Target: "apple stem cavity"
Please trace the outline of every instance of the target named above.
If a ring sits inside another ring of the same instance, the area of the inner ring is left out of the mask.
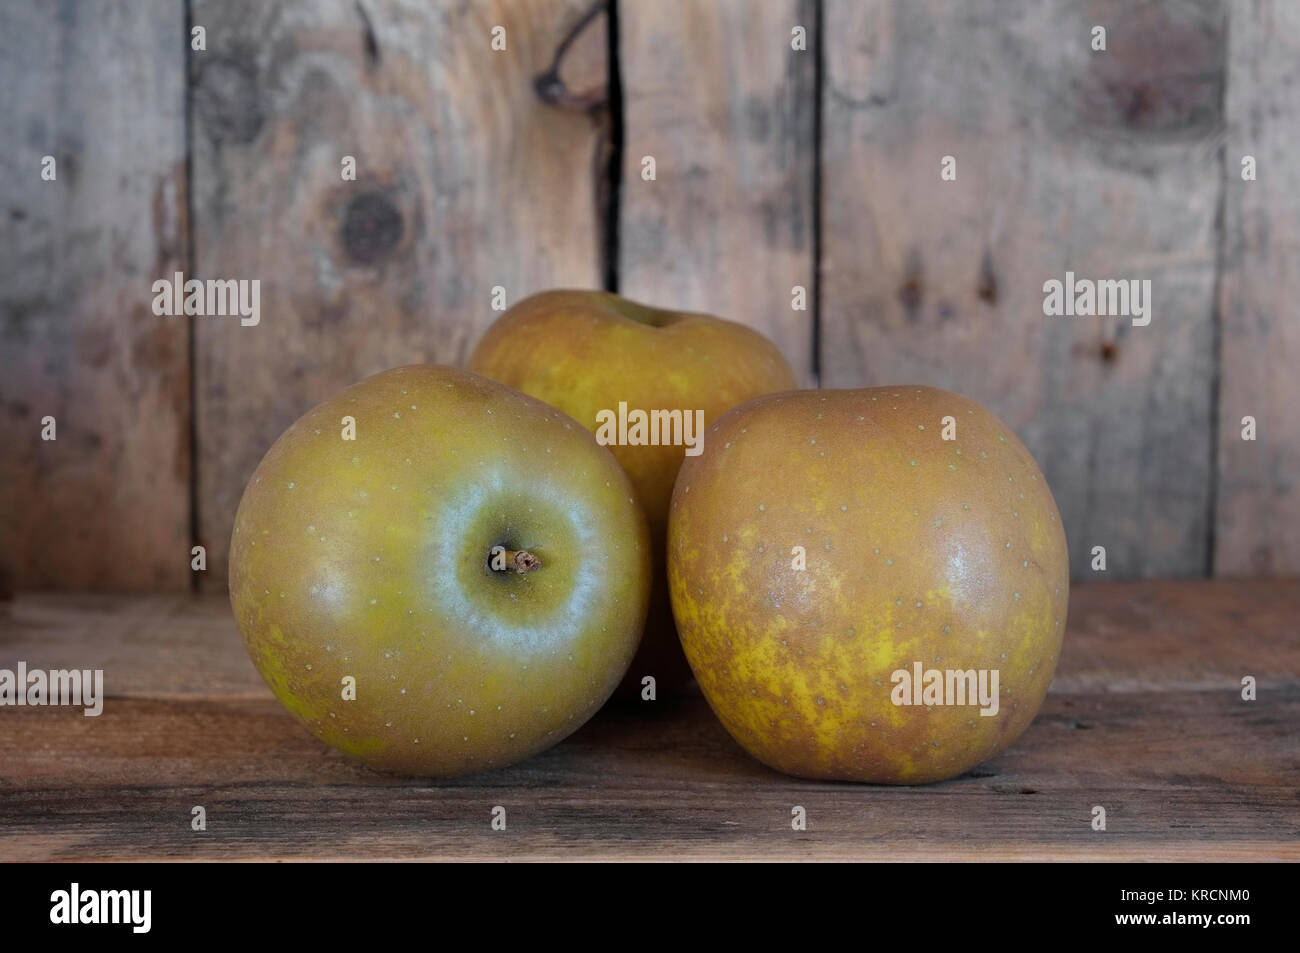
[[[541,561],[536,555],[524,550],[517,551],[507,550],[503,554],[505,559],[506,567],[505,571],[509,571],[512,567],[519,575],[532,571],[541,567]]]

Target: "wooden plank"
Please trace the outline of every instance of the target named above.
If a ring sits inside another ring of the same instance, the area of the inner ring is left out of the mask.
[[[1290,581],[1108,584],[1076,587],[1058,678],[1035,724],[1006,753],[952,782],[917,788],[886,788],[801,781],[765,769],[731,741],[698,695],[663,699],[648,718],[644,706],[612,707],[558,747],[501,772],[440,782],[398,778],[369,771],[320,743],[258,689],[223,599],[20,596],[0,619],[0,655],[38,667],[104,665],[109,698],[97,719],[66,709],[7,709],[0,739],[0,860],[144,858],[436,858],[927,859],[1300,860],[1300,739],[1291,728],[1300,718],[1300,584]],[[1254,673],[1261,679],[1258,701],[1240,701],[1239,676]],[[188,829],[190,807],[205,805],[210,829],[200,836]],[[508,812],[508,835],[489,830],[490,809],[500,803]],[[1088,826],[1095,803],[1107,808],[1108,832],[1095,834]],[[808,811],[808,831],[790,831],[790,808],[797,804]]]
[[[1224,249],[1220,293],[1221,360],[1220,365],[1218,469],[1214,572],[1223,575],[1300,575],[1300,373],[1300,320],[1297,316],[1300,282],[1295,266],[1300,240],[1300,168],[1292,155],[1300,128],[1300,107],[1294,94],[1300,51],[1300,8],[1295,3],[1268,1],[1230,6],[1225,154]],[[1256,418],[1256,442],[1242,441],[1242,418]],[[1256,162],[1256,181],[1243,181],[1241,162],[1249,154]]]
[[[1105,545],[1111,577],[1203,575],[1208,559],[1217,210],[1222,180],[1219,150],[1225,53],[1223,4],[1215,0],[1129,4],[1122,0],[970,3],[827,0],[823,136],[822,362],[824,387],[917,383],[952,388],[984,403],[1017,431],[1041,465],[1061,507],[1075,576],[1090,575],[1091,548]],[[1082,279],[1150,279],[1153,311],[1146,328],[1120,317],[1044,317],[1044,283],[1069,271]],[[1090,50],[1092,26],[1107,26],[1107,52]],[[940,181],[942,157],[956,158],[956,181]]]
[[[759,4],[741,0],[679,0],[669,3],[620,3],[619,44],[623,95],[624,164],[619,236],[619,291],[629,297],[664,307],[708,312],[753,326],[774,340],[803,380],[812,383],[813,188],[815,89],[814,4],[784,0]],[[791,289],[798,284],[808,290],[807,311],[793,311]],[[798,25],[807,30],[807,50],[792,51],[792,31]],[[656,180],[642,180],[642,159],[654,156]]]
[[[73,713],[17,712],[10,740],[1,742],[9,782],[0,791],[0,859],[337,856],[347,853],[368,857],[665,856],[857,857],[878,859],[951,850],[957,855],[1043,856],[1050,851],[1089,852],[1095,857],[1174,859],[1194,845],[1210,858],[1218,848],[1250,848],[1257,858],[1300,857],[1294,800],[1296,744],[1284,726],[1300,715],[1300,695],[1293,685],[1259,709],[1203,693],[1054,695],[1015,748],[964,777],[933,787],[893,789],[800,781],[766,770],[735,746],[698,697],[676,700],[653,721],[637,713],[606,713],[557,748],[492,776],[434,783],[370,773],[314,740],[270,701],[121,701],[97,721]],[[507,807],[511,836],[495,839],[487,823],[494,804]],[[211,829],[200,839],[187,829],[192,804],[205,805]],[[788,826],[793,804],[808,809],[810,838],[795,837]],[[1094,803],[1107,807],[1109,832],[1095,835],[1087,826]]]
[[[508,304],[547,286],[599,286],[599,218],[596,199],[599,126],[586,113],[546,103],[533,83],[587,9],[584,0],[406,4],[394,0],[264,3],[196,0],[192,19],[207,28],[208,52],[196,55],[193,81],[196,268],[199,278],[260,279],[261,322],[249,328],[231,319],[205,319],[197,338],[198,508],[202,541],[210,548],[208,582],[224,585],[229,535],[240,494],[261,456],[289,423],[338,390],[387,367],[424,361],[457,363],[492,319],[492,288],[503,286]],[[347,154],[356,157],[357,181],[343,181],[341,162]],[[506,51],[490,49],[493,26],[505,27]]]
[[[1300,716],[1300,693],[1294,683],[1269,702],[1250,707],[1228,696],[1194,692],[1051,695],[1038,719],[1010,751],[959,779],[924,788],[890,788],[801,781],[765,769],[732,743],[701,698],[677,698],[651,720],[638,710],[605,713],[560,746],[518,765],[483,777],[433,783],[372,773],[328,749],[289,719],[273,701],[121,701],[95,720],[70,712],[15,711],[12,730],[0,742],[7,783],[0,787],[0,860],[145,858],[420,858],[943,859],[1068,857],[1115,860],[1300,859],[1300,826],[1295,809],[1297,745],[1288,727]],[[210,827],[200,836],[189,829],[190,809],[203,804]],[[507,808],[507,835],[490,831],[490,811],[497,804]],[[791,832],[790,810],[798,804],[808,812],[808,832]],[[1090,831],[1091,808],[1098,803],[1107,809],[1107,832]]]
[[[226,595],[152,594],[145,596],[102,593],[23,593],[5,606],[0,621],[0,667],[11,668],[18,659],[40,669],[102,669],[105,673],[105,692],[110,698],[237,697],[271,698],[270,692],[244,651]]]
[[[1300,580],[1192,581],[1188,580],[1077,585],[1071,589],[1067,638],[1051,690],[1072,693],[1105,692],[1196,691],[1238,693],[1242,676],[1252,675],[1264,690],[1300,683],[1300,629],[1296,625],[1296,607],[1300,602]]]
[[[189,586],[190,382],[186,322],[152,314],[152,282],[181,268],[186,254],[186,214],[183,3],[177,0],[132,4],[55,4],[26,0],[0,8],[0,126],[6,133],[0,156],[0,365],[0,478],[5,504],[0,510],[0,588],[176,589]],[[57,440],[42,441],[42,417],[55,417]],[[42,156],[55,157],[55,180],[42,180]]]

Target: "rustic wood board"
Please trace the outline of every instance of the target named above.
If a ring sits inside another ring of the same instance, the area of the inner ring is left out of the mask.
[[[278,706],[247,661],[225,602],[214,597],[22,596],[0,610],[0,659],[46,668],[69,664],[105,668],[110,696],[99,719],[64,709],[0,709],[0,859],[313,859],[345,857],[471,859],[925,859],[1300,860],[1300,627],[1300,580],[1262,582],[1117,583],[1076,587],[1059,673],[1039,718],[1009,751],[957,780],[920,788],[888,788],[800,781],[776,774],[746,756],[727,736],[698,695],[605,712],[562,745],[512,768],[479,777],[436,783],[377,775],[322,745]],[[1240,678],[1259,677],[1258,701],[1240,701]],[[190,809],[200,803],[207,811],[208,831],[190,831]],[[808,830],[792,832],[789,811],[798,804],[808,811]],[[498,804],[507,808],[507,831],[490,831],[490,811]],[[1089,829],[1093,805],[1107,808],[1108,831]]]
[[[186,208],[184,78],[184,4],[178,0],[138,4],[56,4],[25,0],[0,8],[0,129],[0,249],[0,463],[0,588],[180,589],[190,585],[190,396],[189,329],[184,319],[154,316],[152,282],[182,268],[186,253]],[[57,440],[41,440],[42,417],[55,417]],[[55,180],[41,178],[44,155],[55,157]]]
[[[619,5],[619,56],[623,96],[624,158],[620,205],[618,290],[628,297],[664,307],[712,313],[753,326],[774,340],[803,381],[812,383],[815,115],[814,3],[789,0],[755,3],[744,0],[681,0],[671,3],[624,2]],[[807,31],[807,50],[792,50],[792,30],[800,25]],[[806,288],[807,311],[792,310],[792,287]],[[642,159],[655,157],[656,180],[642,180]]]
[[[1284,1],[1230,5],[1225,163],[1224,238],[1220,294],[1220,364],[1218,470],[1214,571],[1220,575],[1295,574],[1300,572],[1300,376],[1300,315],[1296,314],[1300,291],[1300,171],[1293,154],[1300,131],[1300,103],[1296,95],[1300,72],[1300,5]],[[1258,431],[1254,442],[1241,440],[1243,416],[1254,416]],[[1254,156],[1257,180],[1242,181],[1242,157]]]
[[[201,540],[209,547],[208,579],[222,586],[234,512],[247,479],[267,448],[294,419],[339,390],[388,367],[420,362],[458,363],[496,314],[491,308],[494,285],[506,289],[506,305],[548,286],[599,287],[598,124],[587,113],[550,104],[534,86],[588,6],[580,0],[403,3],[397,0],[261,3],[195,0],[192,19],[207,28],[208,51],[192,56],[196,277],[261,280],[261,322],[249,328],[230,318],[203,319],[197,326],[198,517]],[[356,157],[357,181],[342,180],[342,159]],[[490,46],[494,26],[505,27],[506,51]]]
[[[1216,215],[1221,186],[1222,89],[1225,72],[1225,13],[1218,0],[1132,4],[1119,0],[1038,3],[826,0],[822,157],[822,385],[830,387],[922,383],[954,389],[984,403],[1020,434],[1048,477],[1063,515],[1075,575],[1088,575],[1093,546],[1105,546],[1112,576],[1202,575],[1207,570],[1212,462]],[[1154,302],[1150,326],[1136,328],[1127,317],[1044,317],[1044,283],[1070,272],[1087,279],[1151,279]],[[1108,27],[1106,53],[1089,49],[1093,25]],[[956,158],[956,181],[939,179],[944,156]]]

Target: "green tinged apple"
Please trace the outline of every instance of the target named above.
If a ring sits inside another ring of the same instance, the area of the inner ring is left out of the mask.
[[[533,295],[510,308],[489,328],[468,361],[469,368],[557,407],[594,432],[606,428],[622,402],[628,411],[681,411],[695,421],[695,411],[701,411],[705,425],[748,398],[797,387],[795,375],[776,347],[759,333],[747,327],[709,315],[654,309],[605,292],[559,290]],[[684,445],[610,444],[610,448],[631,479],[648,518],[656,566],[645,636],[619,695],[635,698],[644,677],[653,675],[659,690],[670,690],[687,682],[690,676],[674,627],[664,568],[664,548],[669,504],[676,475],[686,455]]]
[[[795,392],[759,398],[729,412],[708,431],[703,455],[684,463],[673,494],[668,543],[668,569],[674,609],[687,658],[709,703],[733,737],[750,753],[773,768],[801,777],[889,783],[922,783],[956,776],[1005,749],[1027,728],[1044,699],[1057,662],[1068,608],[1068,559],[1065,538],[1052,494],[1030,454],[1010,430],[980,405],[945,390],[910,386],[859,390]]]
[[[552,407],[476,375],[448,367],[410,366],[375,375],[313,409],[281,435],[252,476],[237,512],[231,548],[231,603],[250,656],[278,699],[321,739],[374,767],[412,775],[447,776],[504,766],[553,745],[584,723],[616,688],[636,650],[648,602],[651,548],[644,519],[623,470],[583,427]]]

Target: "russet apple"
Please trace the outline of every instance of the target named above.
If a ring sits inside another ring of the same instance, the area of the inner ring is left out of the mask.
[[[700,410],[706,425],[744,400],[797,386],[793,370],[768,339],[746,326],[701,313],[666,311],[600,291],[559,291],[533,295],[516,304],[491,325],[469,359],[468,368],[555,406],[604,439],[620,432],[616,422],[636,412],[682,411],[682,440]],[[691,678],[673,623],[664,564],[664,546],[673,481],[688,449],[682,442],[636,443],[607,443],[631,479],[650,526],[655,568],[644,637],[619,694],[626,699],[636,697],[646,676],[654,677],[657,691],[678,688]],[[703,434],[695,430],[690,435],[697,443]]]
[[[606,292],[559,290],[534,295],[515,304],[489,328],[468,361],[468,368],[552,404],[594,432],[607,427],[601,438],[629,428],[608,426],[637,412],[682,411],[684,436],[700,410],[706,424],[746,399],[798,386],[795,375],[776,347],[758,332],[742,325],[705,314],[669,311],[645,306]],[[633,425],[628,444],[610,443],[610,449],[629,475],[648,518],[655,555],[655,572],[645,636],[619,695],[634,698],[646,676],[653,676],[658,690],[672,690],[691,677],[675,632],[664,570],[663,548],[672,486],[687,449],[683,444],[630,443],[640,437]]]
[[[648,601],[651,549],[643,515],[624,471],[584,428],[558,410],[487,379],[451,367],[411,366],[386,371],[350,388],[307,413],[277,440],[252,476],[237,511],[230,556],[230,600],[249,653],[275,696],[323,740],[374,767],[411,775],[446,776],[503,766],[550,746],[576,729],[602,705],[618,684],[637,648]]]
[[[758,398],[730,411],[707,431],[704,454],[683,464],[672,499],[668,544],[668,567],[673,605],[686,655],[709,703],[735,740],[772,768],[802,777],[888,783],[922,783],[956,776],[1006,748],[1025,730],[1043,702],[1057,661],[1067,614],[1069,555],[1052,493],[1030,454],[1011,431],[983,407],[952,392],[908,386],[857,390],[795,392]]]

